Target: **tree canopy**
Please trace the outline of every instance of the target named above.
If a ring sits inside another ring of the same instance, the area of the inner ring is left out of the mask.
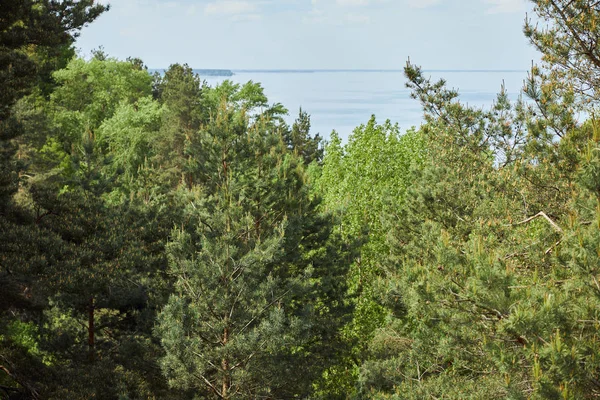
[[[419,66],[406,63],[407,86],[423,111],[423,124],[403,132],[392,122],[365,121],[344,142],[335,131],[326,140],[311,133],[310,114],[301,108],[294,123],[286,124],[287,108],[269,101],[260,83],[226,81],[211,87],[188,65],[176,64],[153,76],[139,59],[118,60],[98,50],[88,59],[76,56],[72,45],[80,30],[109,8],[88,0],[25,0],[0,2],[0,399],[492,399],[592,399],[600,396],[600,127],[596,114],[599,95],[598,5],[592,0],[532,0],[538,22],[525,21],[524,34],[542,54],[542,64],[532,66],[519,99],[512,102],[502,86],[491,108],[474,108],[461,101],[460,92],[427,77]]]

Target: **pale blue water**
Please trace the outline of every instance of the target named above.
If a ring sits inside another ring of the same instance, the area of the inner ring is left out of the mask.
[[[419,102],[410,98],[410,91],[404,87],[406,80],[402,71],[234,71],[235,75],[231,77],[203,77],[211,86],[228,79],[238,83],[244,83],[250,80],[261,83],[271,103],[280,102],[290,111],[288,122],[292,123],[301,107],[311,115],[312,133],[319,133],[327,139],[332,130],[336,130],[344,139],[359,125],[367,122],[373,113],[381,123],[387,119],[399,124],[401,131],[421,124],[423,114]],[[436,79],[445,78],[449,86],[458,89],[461,94],[461,101],[477,107],[489,107],[494,101],[503,81],[511,99],[517,98],[527,73],[523,71],[432,71],[425,74]]]

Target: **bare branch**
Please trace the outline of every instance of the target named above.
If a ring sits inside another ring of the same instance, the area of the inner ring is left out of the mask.
[[[563,233],[563,231],[561,227],[557,224],[543,212],[539,212],[539,213],[531,217],[530,217],[523,221],[516,223],[517,224],[507,225],[508,226],[516,226],[526,224],[539,217],[542,217],[547,220],[550,224],[557,232],[562,233]]]

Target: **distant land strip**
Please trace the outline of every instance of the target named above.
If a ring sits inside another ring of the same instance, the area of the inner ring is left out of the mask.
[[[341,73],[348,72],[371,73],[400,73],[405,71],[402,69],[238,69],[240,70],[234,69],[233,73]],[[457,69],[426,69],[422,72],[433,72],[437,73],[440,72],[455,73],[459,72],[482,73],[492,73],[503,72],[518,73],[527,72],[527,70],[491,70],[479,69],[475,70]]]
[[[201,76],[229,77],[239,73],[253,73],[278,74],[291,73],[289,74],[306,73],[308,74],[313,73],[403,73],[404,69],[240,69],[236,70],[224,69],[193,69],[193,71]],[[524,73],[528,70],[505,70],[501,69],[497,70],[475,69],[476,70],[460,69],[426,69],[422,72],[429,73]],[[152,73],[156,72],[163,74],[166,69],[148,69]]]
[[[228,77],[233,76],[234,72],[228,69],[193,69],[193,72],[201,76],[213,76],[222,77],[220,76]],[[165,68],[159,68],[157,69],[149,69],[148,71],[151,73],[159,73],[160,75],[164,74],[167,69]]]

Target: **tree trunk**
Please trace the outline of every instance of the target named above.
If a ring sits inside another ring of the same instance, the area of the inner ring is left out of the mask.
[[[88,340],[89,362],[93,362],[95,357],[94,353],[95,345],[95,338],[94,315],[95,307],[94,302],[94,298],[90,297],[89,301],[88,312]]]
[[[222,396],[221,396],[223,400],[229,400],[229,388],[231,384],[230,377],[229,372],[230,374],[229,367],[229,362],[225,357],[222,361],[223,376],[222,383]],[[229,329],[226,327],[223,334],[223,343],[224,347],[227,343],[229,334]]]

